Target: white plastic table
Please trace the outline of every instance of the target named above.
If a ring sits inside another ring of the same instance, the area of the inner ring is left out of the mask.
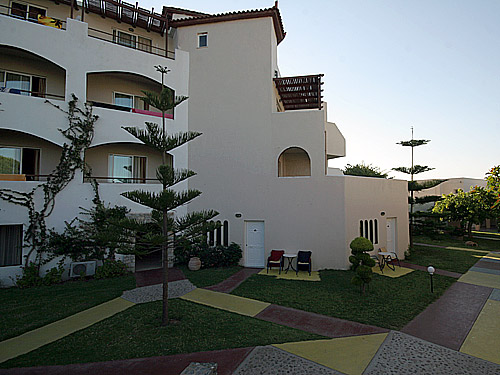
[[[291,267],[295,272],[296,270],[293,266],[293,258],[294,260],[297,256],[297,254],[287,253],[286,253],[282,255],[284,256],[283,257],[288,260],[288,264],[286,269],[285,272],[286,274]]]

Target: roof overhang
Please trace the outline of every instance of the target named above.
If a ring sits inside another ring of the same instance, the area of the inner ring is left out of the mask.
[[[286,112],[288,110],[313,109],[322,109],[322,86],[321,77],[325,76],[321,74],[316,75],[274,78],[274,82],[282,103]]]
[[[172,27],[181,27],[194,25],[214,23],[257,18],[270,17],[273,19],[274,28],[278,44],[283,40],[286,34],[283,25],[279,9],[278,9],[277,1],[274,7],[265,9],[252,10],[233,12],[211,15],[194,15],[193,17],[177,19],[170,21],[169,25]]]

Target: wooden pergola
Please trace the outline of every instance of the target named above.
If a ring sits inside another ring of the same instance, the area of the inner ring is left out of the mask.
[[[274,78],[274,82],[282,103],[284,107],[285,111],[291,110],[310,109],[322,109],[322,86],[321,78],[324,74],[320,74],[316,75]]]

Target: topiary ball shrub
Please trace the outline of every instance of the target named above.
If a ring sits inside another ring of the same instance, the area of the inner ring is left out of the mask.
[[[361,287],[361,291],[364,295],[365,287],[371,282],[373,274],[372,268],[375,264],[375,262],[367,252],[372,251],[374,248],[371,241],[363,237],[356,237],[350,244],[351,252],[352,254],[349,258],[351,265],[350,269],[356,273],[350,282]]]

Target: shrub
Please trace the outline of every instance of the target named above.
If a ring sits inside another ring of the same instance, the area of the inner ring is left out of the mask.
[[[26,267],[21,266],[23,272],[22,276],[17,278],[16,285],[20,288],[26,288],[39,286],[44,285],[50,285],[57,284],[62,282],[62,276],[64,269],[62,263],[59,263],[57,267],[54,267],[46,271],[46,275],[43,277],[40,276],[39,271],[39,266],[35,263],[30,261],[30,264]]]
[[[227,246],[218,245],[216,246],[210,246],[206,243],[198,244],[192,244],[187,241],[179,241],[174,250],[176,258],[176,262],[180,264],[187,264],[190,258],[195,256],[200,258],[202,264],[202,268],[225,267],[233,266],[238,264],[242,256],[242,251],[240,246],[234,242]]]
[[[97,279],[110,278],[122,276],[128,273],[126,264],[118,260],[104,260],[103,264],[104,265],[97,267],[95,275],[96,280]]]
[[[355,275],[350,282],[355,285],[360,285],[362,293],[364,293],[366,285],[370,283],[373,275],[372,268],[375,264],[375,262],[367,252],[373,250],[373,245],[371,241],[363,237],[358,237],[353,240],[350,245],[352,255],[348,258],[351,264],[351,270],[355,271]]]

